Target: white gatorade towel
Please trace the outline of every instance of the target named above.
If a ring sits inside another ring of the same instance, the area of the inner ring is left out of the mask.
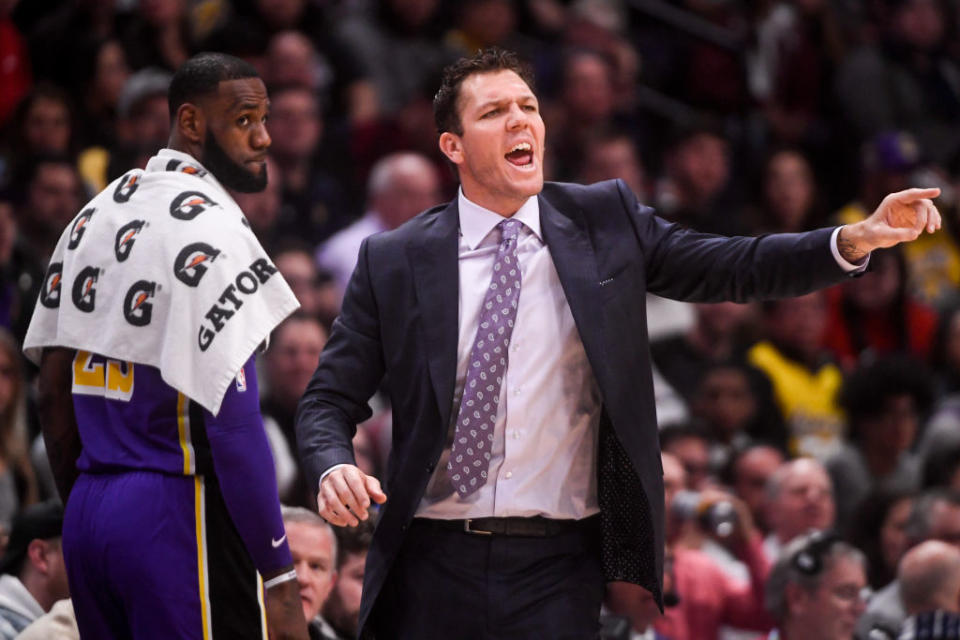
[[[251,354],[267,338],[272,329],[299,306],[294,294],[267,256],[232,197],[191,155],[164,148],[148,162],[145,170],[130,170],[87,204],[65,230],[53,254],[24,343],[24,352],[38,364],[44,347],[65,347],[98,353],[106,357],[155,366],[168,384],[216,415],[228,386]]]

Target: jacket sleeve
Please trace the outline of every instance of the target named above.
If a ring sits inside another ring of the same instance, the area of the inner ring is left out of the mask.
[[[311,487],[315,487],[324,471],[337,464],[355,464],[351,441],[357,424],[369,418],[372,413],[367,402],[381,383],[385,371],[378,311],[369,273],[370,238],[361,245],[357,264],[344,297],[341,313],[334,323],[330,336],[298,408],[296,422],[298,449]]]
[[[651,208],[642,205],[622,181],[616,181],[620,196],[636,235],[644,261],[648,292],[664,297],[694,302],[745,301],[749,300],[799,296],[844,280],[846,273],[834,258],[830,245],[833,228],[826,228],[804,233],[777,234],[754,237],[726,237],[696,232],[656,216]]]

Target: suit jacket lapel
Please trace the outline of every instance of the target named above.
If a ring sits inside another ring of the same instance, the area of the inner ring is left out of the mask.
[[[541,195],[539,199],[541,226],[545,241],[548,246],[566,298],[589,360],[595,372],[603,370],[598,367],[603,360],[602,323],[597,321],[600,311],[598,270],[595,252],[589,238],[589,232],[579,209],[562,213]]]
[[[420,320],[424,329],[424,339],[429,372],[441,419],[442,428],[446,429],[449,422],[455,387],[456,359],[459,319],[458,289],[459,283],[458,254],[458,235],[459,223],[457,202],[455,198],[447,207],[425,223],[424,232],[409,247],[409,258],[413,272]]]

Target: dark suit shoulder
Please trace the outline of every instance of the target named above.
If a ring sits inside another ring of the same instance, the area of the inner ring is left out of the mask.
[[[545,182],[542,193],[548,200],[554,197],[568,198],[580,203],[591,201],[600,198],[619,198],[620,185],[621,181],[617,179],[611,179],[587,185],[577,183],[555,182]]]
[[[435,206],[422,212],[395,229],[380,232],[369,237],[371,248],[375,249],[384,248],[396,248],[404,246],[415,240],[422,238],[425,234],[436,230],[437,226],[445,223],[449,223],[448,216],[456,214],[455,201]],[[452,208],[452,213],[447,211]]]
[[[621,179],[611,179],[587,185],[573,183],[545,182],[542,196],[561,211],[573,205],[588,215],[601,215],[608,216],[615,211],[633,212],[635,209],[645,213],[653,213],[652,209],[639,203],[636,196]]]

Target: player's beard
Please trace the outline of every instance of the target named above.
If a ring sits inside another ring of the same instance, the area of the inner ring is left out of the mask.
[[[231,159],[217,142],[212,132],[208,130],[205,142],[204,156],[201,160],[205,168],[209,171],[226,187],[242,193],[253,193],[263,191],[267,184],[267,168],[265,164],[259,175],[255,174]]]

